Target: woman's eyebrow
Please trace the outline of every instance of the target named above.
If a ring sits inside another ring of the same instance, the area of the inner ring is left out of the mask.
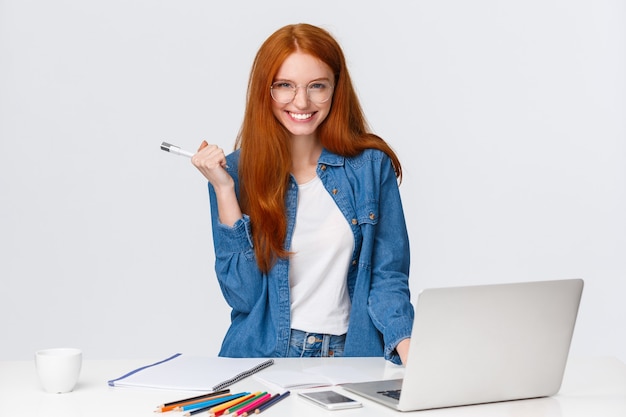
[[[314,82],[322,81],[326,81],[330,82],[330,78],[326,77],[321,77],[319,78],[313,79],[309,81],[306,83],[307,85]],[[273,81],[276,82],[288,82],[296,84],[294,83],[296,82],[292,80],[287,78],[277,78]]]

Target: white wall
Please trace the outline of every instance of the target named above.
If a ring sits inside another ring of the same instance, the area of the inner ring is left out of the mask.
[[[439,0],[404,2],[325,0],[304,4],[287,1],[160,1],[0,0],[0,331],[0,359],[30,359],[37,348],[72,345],[83,348],[87,358],[159,357],[174,352],[216,354],[230,314],[215,282],[206,183],[187,160],[159,151],[163,139],[193,150],[203,138],[231,150],[241,120],[249,68],[256,50],[267,36],[283,24],[305,21],[323,26],[335,34],[343,47],[371,126],[398,150],[406,168],[402,191],[412,245],[412,287],[414,298],[423,287],[579,277],[587,279],[572,352],[583,355],[615,355],[625,360],[626,225],[626,5],[622,0],[557,1]]]

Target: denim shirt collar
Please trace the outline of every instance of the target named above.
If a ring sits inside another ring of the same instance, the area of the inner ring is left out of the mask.
[[[332,166],[340,166],[344,165],[345,161],[344,157],[333,153],[329,151],[324,147],[320,156],[318,160],[318,164],[322,164]]]

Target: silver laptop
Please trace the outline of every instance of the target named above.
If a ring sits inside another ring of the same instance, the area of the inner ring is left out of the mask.
[[[341,385],[347,390],[401,411],[410,411],[550,396],[557,393],[561,385],[583,288],[583,279],[564,280],[428,289],[419,294],[404,379],[348,384]]]

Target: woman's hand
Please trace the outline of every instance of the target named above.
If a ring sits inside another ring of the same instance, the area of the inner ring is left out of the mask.
[[[234,184],[232,177],[225,171],[226,161],[226,157],[223,150],[216,145],[210,145],[205,141],[202,142],[196,154],[191,159],[192,164],[198,169],[213,186],[216,190],[228,187],[232,187]]]
[[[408,353],[410,344],[410,338],[406,338],[408,339],[404,339],[397,345],[396,350],[398,354],[399,355],[403,365],[406,366],[408,357]]]
[[[233,226],[237,220],[242,218],[241,210],[235,194],[234,185],[234,181],[230,174],[224,169],[226,166],[226,158],[222,149],[215,145],[210,145],[204,140],[200,146],[197,153],[191,158],[192,164],[204,175],[214,188],[217,200],[218,210],[218,216],[221,223],[229,226]]]

